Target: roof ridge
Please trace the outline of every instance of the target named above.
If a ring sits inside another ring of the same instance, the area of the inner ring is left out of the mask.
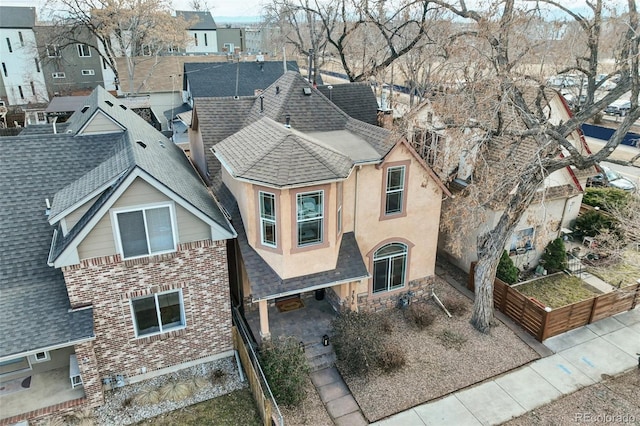
[[[334,167],[329,163],[321,156],[316,152],[312,150],[305,144],[301,143],[302,141],[295,140],[299,146],[311,155],[317,160],[321,163],[329,170],[336,175],[340,175],[340,171],[335,167]],[[330,151],[346,159],[353,165],[353,160],[347,156],[331,149]],[[315,144],[321,148],[325,148],[323,146]]]

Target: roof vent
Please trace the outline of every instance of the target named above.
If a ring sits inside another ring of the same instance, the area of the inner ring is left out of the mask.
[[[107,100],[104,102],[111,107],[113,107],[113,103],[111,101]]]
[[[146,148],[146,144],[140,140],[137,140],[136,143],[144,149]]]
[[[329,100],[332,100],[332,95],[333,87],[332,85],[328,85],[327,87],[329,91]]]
[[[276,86],[275,90],[276,88],[276,94],[278,95],[280,92],[280,87],[278,86]]]
[[[122,104],[118,105],[124,110],[127,110],[127,107]]]
[[[165,146],[163,142],[164,141],[158,140],[158,142],[160,146],[160,147],[165,148]]]
[[[303,90],[303,94],[306,96],[311,96],[312,92],[310,87],[304,87]]]
[[[48,216],[50,215],[51,208],[51,204],[49,198],[45,198],[45,202],[46,206],[45,215]]]
[[[287,128],[291,128],[290,121],[291,117],[290,114],[286,114],[285,117],[285,123],[284,127]]]
[[[263,113],[264,111],[264,96],[262,95],[260,95],[260,112]]]
[[[81,109],[81,113],[85,113],[90,107],[91,106],[86,105]]]

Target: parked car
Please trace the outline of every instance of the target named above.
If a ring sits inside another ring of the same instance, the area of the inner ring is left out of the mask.
[[[630,192],[635,193],[637,189],[636,185],[630,180],[622,176],[617,172],[605,166],[599,166],[601,173],[587,179],[587,186],[600,187],[608,187],[615,188]]]
[[[617,100],[606,107],[604,111],[607,114],[621,116],[625,116],[629,111],[631,107],[631,102],[623,100]]]

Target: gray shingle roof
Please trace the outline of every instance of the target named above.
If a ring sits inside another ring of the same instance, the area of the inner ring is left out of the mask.
[[[70,306],[62,272],[47,265],[50,247],[54,258],[78,233],[133,170],[141,169],[234,235],[233,229],[182,151],[131,111],[125,111],[118,107],[114,98],[109,98],[102,88],[96,88],[93,108],[98,108],[98,99],[111,101],[116,111],[120,110],[129,117],[118,115],[118,120],[126,126],[135,127],[122,133],[78,135],[72,133],[26,134],[0,138],[0,193],[2,193],[0,211],[0,239],[3,243],[0,253],[0,357],[36,350],[93,336],[93,309],[69,313]],[[55,246],[51,247],[53,231],[45,214],[45,198],[53,198],[57,213],[80,201],[88,194],[104,185],[105,181],[120,176],[113,186],[106,189],[94,204],[65,238],[57,238]],[[90,115],[74,114],[71,125],[80,128]],[[146,147],[137,144],[135,140],[142,140]]]
[[[91,309],[68,314],[70,306],[62,273],[58,270],[48,266],[47,261],[53,231],[45,215],[45,198],[51,198],[58,188],[69,183],[108,157],[114,150],[109,138],[104,135],[94,135],[81,138],[74,138],[67,134],[21,136],[0,138],[0,159],[3,166],[0,170],[0,191],[2,195],[2,207],[0,211],[0,239],[4,242],[0,252],[0,322],[2,329],[0,336],[0,357],[94,336]]]
[[[190,30],[214,30],[217,28],[213,18],[209,11],[176,11],[176,16],[184,18],[188,22],[192,21],[196,22],[189,27]]]
[[[378,104],[374,93],[369,83],[362,82],[360,83],[352,83],[328,85],[321,85],[317,87],[319,91],[352,118],[373,125],[377,125],[377,118]]]
[[[35,24],[36,12],[35,7],[22,7],[0,6],[0,28],[33,28]]]
[[[187,79],[192,97],[218,97],[253,96],[257,89],[264,90],[281,76],[284,72],[283,63],[278,61],[259,62],[219,63],[184,63],[184,90],[186,90]],[[300,73],[296,61],[288,61],[286,65],[288,70]]]
[[[352,280],[358,280],[369,276],[353,232],[343,234],[335,269],[288,279],[282,279],[260,256],[249,244],[237,203],[228,189],[221,181],[219,174],[214,179],[212,187],[223,205],[231,215],[234,226],[238,231],[237,240],[244,266],[251,284],[252,300],[272,299],[288,293],[295,293],[312,288],[328,287],[337,282],[344,282]]]
[[[325,180],[347,178],[353,163],[347,156],[293,129],[289,129],[266,117],[253,123],[214,146],[215,153],[230,169],[234,176],[274,186],[284,186],[309,183]]]
[[[58,191],[53,199],[51,215],[52,218],[83,200],[117,177],[138,167],[147,172],[161,183],[232,234],[235,233],[210,195],[181,149],[171,142],[164,136],[131,110],[122,108],[116,99],[99,86],[87,99],[88,109],[83,113],[81,109],[72,115],[68,131],[77,132],[99,110],[110,116],[127,130],[122,133],[109,134],[113,140],[114,152],[109,158],[67,186]]]

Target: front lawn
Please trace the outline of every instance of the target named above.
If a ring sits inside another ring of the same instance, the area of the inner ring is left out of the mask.
[[[551,276],[532,281],[521,285],[514,286],[515,289],[526,296],[534,298],[546,306],[553,308],[558,308],[597,296],[600,292],[593,288],[577,277],[564,274],[557,274]]]
[[[192,426],[202,425],[239,426],[260,426],[262,422],[255,406],[251,392],[247,387],[210,400],[189,406],[138,423],[138,425],[181,425]]]
[[[622,254],[622,260],[616,264],[604,266],[596,266],[588,268],[588,271],[613,286],[618,286],[623,287],[635,284],[640,276],[640,251],[629,249]]]

